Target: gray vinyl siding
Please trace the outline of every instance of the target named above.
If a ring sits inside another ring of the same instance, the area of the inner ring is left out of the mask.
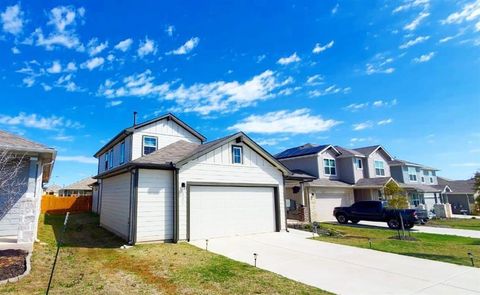
[[[403,171],[402,166],[393,166],[391,167],[390,168],[391,174],[394,179],[398,182],[405,183],[405,176]],[[408,175],[407,176],[408,178]]]
[[[353,160],[352,158],[338,158],[337,161],[337,167],[340,172],[340,180],[344,181],[345,182],[353,184],[356,180],[355,175],[355,171],[356,169],[354,165]]]
[[[380,149],[371,154],[367,159],[368,165],[365,165],[366,170],[367,168],[367,173],[366,177],[368,178],[385,177],[389,177],[391,176],[390,172],[390,168],[388,162],[391,159],[388,159],[386,154]],[[380,160],[384,162],[384,165],[385,175],[381,176],[377,176],[375,170],[375,160]]]
[[[288,168],[292,170],[297,169],[303,170],[309,174],[318,178],[319,176],[319,170],[318,157],[317,154],[306,157],[296,158],[280,159],[280,163],[281,162]]]
[[[102,180],[101,201],[101,206],[100,225],[118,235],[126,240],[129,238],[130,204],[132,180],[131,173],[126,172],[112,177],[106,178]]]
[[[116,144],[113,148],[113,167],[106,170],[105,169],[105,156],[107,152],[104,153],[97,158],[98,160],[98,169],[99,173],[101,173],[114,168],[122,164],[124,164],[120,162],[120,158],[121,144],[123,141]],[[124,139],[125,143],[125,159],[124,163],[131,161],[132,150],[131,148],[132,146],[132,135],[129,135]]]
[[[139,174],[137,200],[137,242],[173,240],[173,172],[169,170],[140,169]]]
[[[339,166],[338,162],[336,158],[337,156],[335,152],[331,149],[331,148],[319,154],[318,159],[318,164],[320,175],[319,173],[319,178],[323,178],[335,180],[341,179],[342,175],[342,172]],[[336,169],[336,175],[331,175],[325,174],[324,167],[324,159],[331,159],[335,160]]]

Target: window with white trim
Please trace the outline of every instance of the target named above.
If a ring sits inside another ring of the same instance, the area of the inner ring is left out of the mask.
[[[232,163],[235,164],[242,164],[243,162],[243,147],[241,146],[232,146]]]
[[[149,136],[144,136],[143,139],[143,155],[147,155],[151,153],[156,151],[158,146],[157,137]]]
[[[336,164],[334,159],[324,159],[324,171],[325,175],[336,175]]]
[[[385,176],[385,173],[384,162],[379,160],[375,160],[374,164],[375,168],[375,172],[376,176]]]
[[[416,168],[414,167],[408,167],[408,170],[409,180],[413,182],[417,182],[417,175]]]
[[[123,141],[120,145],[120,164],[123,164],[125,161],[125,141]]]
[[[362,159],[358,158],[356,158],[354,159],[355,165],[355,167],[358,169],[362,169],[363,167]]]
[[[109,168],[113,168],[113,161],[114,153],[112,148],[109,153]]]

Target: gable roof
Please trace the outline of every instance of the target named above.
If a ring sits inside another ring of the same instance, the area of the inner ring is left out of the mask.
[[[331,147],[337,154],[341,154],[340,153],[336,148],[329,144],[325,145],[316,145],[308,143],[301,146],[296,147],[288,149],[279,153],[275,155],[275,158],[279,159],[283,159],[302,156],[312,155],[317,154],[326,150]]]
[[[433,186],[422,184],[405,184],[401,183],[400,186],[405,189],[413,189],[417,191],[428,193],[435,192],[442,192],[444,188],[439,188],[438,186],[432,185]]]
[[[441,177],[437,177],[438,185],[444,186],[448,186],[451,189],[452,193],[474,194],[475,194],[474,185],[475,185],[475,181],[474,179],[462,180],[451,180]]]
[[[97,181],[91,177],[87,177],[64,187],[59,190],[92,190],[91,185]]]
[[[53,184],[45,188],[45,192],[49,192],[58,193],[59,190],[63,187],[57,184]]]
[[[193,159],[197,158],[233,140],[239,140],[257,152],[265,159],[280,170],[285,174],[290,174],[290,171],[285,166],[246,135],[242,131],[204,144],[198,144],[189,142],[182,140],[177,141],[158,150],[152,153],[136,159],[113,169],[95,176],[95,178],[101,178],[108,175],[114,174],[133,167],[152,167],[162,169],[172,169],[180,167]]]
[[[355,150],[346,148],[339,146],[335,146],[335,148],[342,154],[338,157],[365,157],[365,155]]]
[[[410,166],[417,167],[421,168],[425,170],[430,170],[439,171],[439,169],[438,169],[420,164],[404,160],[398,159],[394,159],[394,160],[389,162],[389,165],[392,166]]]
[[[49,181],[53,168],[53,162],[55,159],[56,153],[55,149],[51,148],[39,143],[32,141],[20,136],[4,131],[0,130],[0,150],[5,150],[26,153],[32,153],[39,154],[44,160],[43,165],[42,182],[46,183]],[[46,164],[51,163],[48,165]]]
[[[178,118],[169,112],[168,114],[163,115],[142,123],[126,128],[121,131],[107,143],[97,151],[94,155],[94,157],[97,157],[105,151],[109,149],[132,133],[136,130],[157,122],[164,119],[172,120],[179,125],[196,137],[202,142],[206,142],[206,138],[183,121]]]
[[[375,146],[370,146],[358,148],[352,149],[368,157],[369,156],[373,153],[380,149],[391,159],[389,160],[393,160],[393,157],[380,145],[373,145]]]
[[[360,179],[355,183],[355,187],[364,188],[379,188],[384,187],[388,182],[393,181],[398,184],[392,177],[377,177],[375,178],[364,178]]]

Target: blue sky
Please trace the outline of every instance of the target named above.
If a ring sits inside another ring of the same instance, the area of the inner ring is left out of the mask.
[[[308,142],[320,144],[328,143],[353,147],[381,144],[394,156],[442,169],[438,174],[452,178],[468,178],[480,166],[480,0],[456,1],[409,0],[405,1],[324,1],[241,1],[168,1],[72,1],[3,1],[0,5],[0,95],[2,103],[0,110],[0,128],[19,134],[58,149],[58,156],[52,181],[63,185],[97,172],[93,153],[122,129],[132,124],[132,111],[138,111],[141,121],[171,111],[211,140],[238,130],[244,131],[273,153]]]

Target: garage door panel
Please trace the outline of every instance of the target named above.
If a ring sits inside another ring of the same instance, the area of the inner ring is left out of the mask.
[[[192,186],[190,189],[190,240],[203,239],[269,232],[275,231],[275,205],[273,188],[261,187],[234,187],[212,186]]]
[[[322,189],[316,191],[316,205],[315,203],[316,211],[316,217],[317,221],[332,221],[336,219],[333,215],[333,209],[336,207],[347,206],[351,205],[350,195],[347,190],[339,189]]]

